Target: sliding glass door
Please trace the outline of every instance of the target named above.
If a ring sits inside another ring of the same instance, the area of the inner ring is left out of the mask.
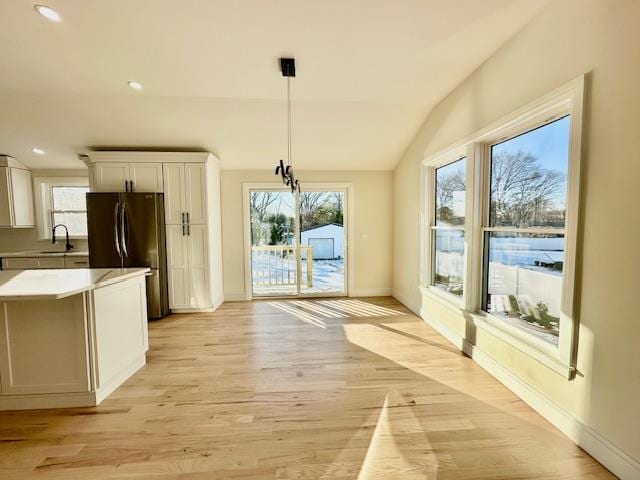
[[[310,190],[305,190],[300,194],[299,202],[300,234],[299,238],[301,261],[301,274],[300,293],[304,295],[316,295],[320,296],[342,294],[346,292],[345,279],[346,233],[344,215],[346,191]]]
[[[290,191],[277,188],[249,189],[248,193],[251,246],[251,285],[253,297],[309,296],[333,296],[346,294],[346,208],[346,190],[334,189],[308,189],[297,195]]]
[[[294,296],[298,294],[298,263],[296,245],[297,232],[296,211],[296,197],[290,191],[265,189],[263,190],[250,190],[249,195],[251,239],[251,264],[252,292],[253,296]]]

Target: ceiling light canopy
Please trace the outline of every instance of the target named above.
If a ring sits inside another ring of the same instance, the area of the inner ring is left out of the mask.
[[[43,5],[35,5],[34,8],[37,13],[48,20],[55,22],[61,22],[62,18],[59,13],[50,7]]]
[[[46,153],[45,150],[42,149],[38,147],[34,147],[30,150],[35,154],[39,155],[43,155]]]
[[[142,84],[136,81],[128,81],[127,84],[129,87],[137,91],[142,90],[143,87]]]

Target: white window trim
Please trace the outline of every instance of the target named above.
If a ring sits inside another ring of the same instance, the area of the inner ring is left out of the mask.
[[[584,94],[585,79],[583,75],[560,88],[532,102],[451,146],[423,160],[421,180],[422,198],[421,209],[421,290],[427,296],[451,302],[453,306],[462,310],[476,327],[483,329],[539,361],[553,370],[571,379],[575,373],[577,343],[576,334],[578,323],[575,304],[576,263],[580,193],[580,173]],[[559,342],[557,347],[501,320],[482,310],[482,281],[483,229],[487,203],[485,193],[488,186],[488,145],[497,143],[545,124],[564,115],[571,115],[567,183],[567,203],[565,227],[565,257],[564,261]],[[430,287],[431,271],[431,242],[430,227],[432,223],[433,170],[439,166],[465,155],[467,156],[467,212],[465,234],[465,280],[462,302],[454,302],[445,292],[434,292],[437,288]]]
[[[465,187],[465,226],[459,230],[464,230],[464,253],[463,292],[462,296],[456,296],[432,284],[433,274],[433,236],[432,232],[436,222],[435,215],[435,171],[439,168],[453,163],[466,157],[466,184],[474,178],[469,174],[469,162],[467,145],[450,151],[435,159],[432,163],[425,167],[423,176],[429,193],[424,196],[425,228],[423,233],[425,246],[424,252],[427,257],[425,270],[426,276],[422,282],[422,286],[432,294],[440,297],[452,303],[457,307],[463,309],[466,304],[466,300],[468,296],[467,287],[470,284],[467,257],[470,250],[468,244],[471,232],[470,227],[471,223],[468,219],[470,194],[469,188]]]
[[[36,177],[33,181],[34,185],[35,205],[36,221],[39,240],[51,240],[52,236],[51,231],[51,219],[48,214],[51,210],[51,188],[58,186],[89,186],[89,182],[88,178],[78,177]],[[88,236],[70,236],[71,239],[86,239]]]

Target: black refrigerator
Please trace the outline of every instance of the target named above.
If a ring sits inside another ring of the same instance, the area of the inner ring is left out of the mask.
[[[89,263],[91,268],[122,268],[147,267],[151,269],[150,273],[146,278],[146,285],[148,318],[162,318],[169,313],[165,231],[164,197],[162,193],[126,193],[108,192],[106,193],[87,193],[88,236],[89,246]]]

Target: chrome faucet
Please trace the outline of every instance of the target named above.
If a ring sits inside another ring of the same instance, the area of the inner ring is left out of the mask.
[[[56,229],[59,227],[64,227],[66,233],[65,252],[69,252],[73,247],[73,246],[70,241],[69,236],[69,232],[67,226],[63,224],[57,224],[59,225],[55,225],[52,229],[52,244],[56,244]]]

